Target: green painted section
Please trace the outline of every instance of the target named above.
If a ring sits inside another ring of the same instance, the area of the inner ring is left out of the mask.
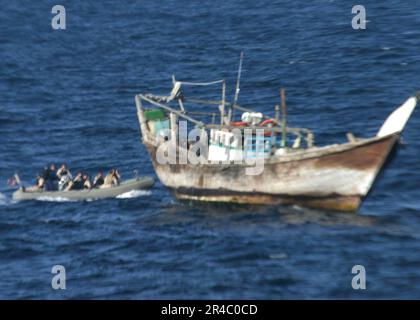
[[[151,110],[146,110],[144,113],[146,120],[153,121],[160,120],[164,120],[166,117],[165,113],[162,110],[158,109],[149,109]]]

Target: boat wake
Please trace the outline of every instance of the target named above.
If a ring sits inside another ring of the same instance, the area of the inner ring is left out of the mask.
[[[52,202],[74,202],[77,200],[73,200],[63,197],[56,197],[42,196],[35,199],[39,201]]]
[[[8,205],[9,201],[9,199],[2,193],[0,193],[0,206],[4,206]]]
[[[148,190],[133,190],[126,192],[117,196],[116,197],[116,198],[121,199],[135,198],[143,196],[147,196],[151,195],[152,192]]]

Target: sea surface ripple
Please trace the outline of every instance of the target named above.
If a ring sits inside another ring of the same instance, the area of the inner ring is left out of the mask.
[[[155,175],[149,157],[141,142],[133,95],[142,92],[166,94],[171,90],[171,74],[181,80],[196,81],[227,79],[229,98],[233,96],[239,53],[245,51],[239,103],[270,112],[279,100],[279,87],[286,87],[289,118],[291,126],[312,128],[317,145],[346,141],[345,134],[350,131],[357,137],[373,136],[388,114],[420,88],[420,16],[418,1],[364,1],[368,21],[366,30],[353,30],[351,26],[353,2],[333,0],[299,1],[178,1],[109,1],[60,1],[67,11],[67,30],[54,31],[51,27],[53,1],[1,1],[0,28],[0,299],[54,299],[253,298],[258,299],[323,298],[420,298],[420,179],[419,140],[420,115],[417,109],[403,134],[403,142],[357,214],[332,213],[295,207],[212,206],[180,203],[159,183],[149,192],[127,194],[117,199],[85,202],[52,201],[14,202],[5,181],[17,171],[28,184],[45,164],[66,162],[74,170],[83,169],[93,173],[101,168],[118,167],[126,178],[136,169],[143,175]],[[352,290],[352,266],[361,264],[367,269],[367,290]],[[66,266],[67,290],[52,290],[52,265]]]

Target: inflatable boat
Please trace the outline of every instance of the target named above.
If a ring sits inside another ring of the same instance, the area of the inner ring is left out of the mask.
[[[106,188],[100,188],[79,190],[61,191],[45,191],[41,190],[37,191],[26,191],[22,188],[14,192],[12,198],[15,200],[38,200],[49,199],[54,200],[54,199],[77,200],[90,200],[110,198],[114,198],[118,196],[131,191],[151,188],[154,184],[154,179],[151,177],[139,177],[123,181],[118,185]]]

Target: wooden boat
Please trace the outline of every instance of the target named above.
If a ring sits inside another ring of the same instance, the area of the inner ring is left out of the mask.
[[[120,183],[119,185],[107,188],[98,188],[86,190],[55,191],[33,191],[31,192],[20,189],[14,192],[12,198],[15,200],[40,200],[44,199],[53,200],[92,200],[109,198],[113,198],[131,191],[151,188],[154,183],[154,179],[151,177],[139,177],[137,178],[129,179]]]
[[[318,147],[314,145],[311,130],[299,128],[288,128],[286,124],[285,100],[283,95],[282,107],[283,115],[280,120],[280,108],[276,106],[276,117],[262,115],[262,119],[271,123],[271,127],[263,127],[259,124],[234,121],[233,116],[235,110],[251,113],[254,111],[236,104],[225,101],[225,80],[208,83],[193,83],[177,81],[173,78],[173,92],[168,96],[159,96],[148,94],[139,94],[135,97],[138,116],[143,142],[150,154],[155,171],[163,185],[171,189],[178,199],[219,202],[229,202],[245,204],[291,204],[338,211],[356,211],[367,194],[387,158],[400,136],[420,97],[411,97],[391,114],[374,137],[363,139],[356,139],[352,134],[348,134],[348,142]],[[185,149],[190,149],[194,142],[181,143],[179,135],[179,118],[191,122],[203,132],[210,146],[201,156],[205,161],[196,164],[179,161],[175,163],[160,163],[157,158],[160,146],[170,142],[178,160]],[[252,166],[243,161],[247,154],[245,143],[241,144],[231,133],[239,128],[251,130],[264,129],[264,135],[270,143],[268,149],[263,152],[264,168],[261,173],[253,175],[245,173]],[[186,98],[180,87],[196,85],[200,86],[222,84],[221,100],[211,101]],[[219,110],[211,114],[188,112],[184,106],[189,103],[219,106]],[[212,118],[212,123],[207,123],[191,116],[195,114],[208,119]],[[296,137],[293,143],[287,143],[291,135]],[[213,120],[220,115],[220,123],[215,124]],[[158,109],[144,108],[146,104]],[[307,146],[301,146],[304,139]]]

